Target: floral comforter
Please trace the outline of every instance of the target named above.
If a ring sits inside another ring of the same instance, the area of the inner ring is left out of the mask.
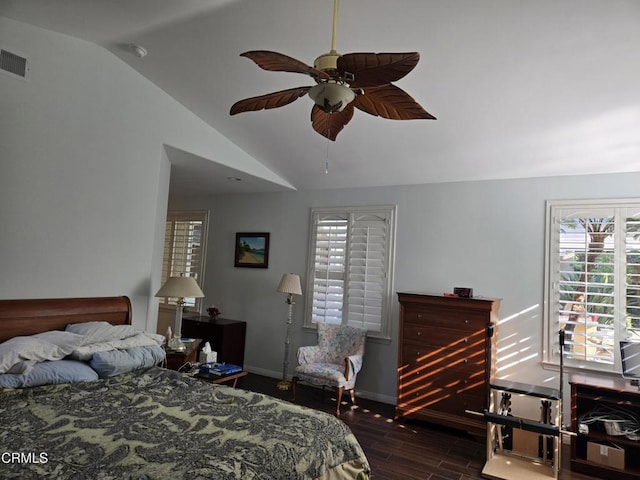
[[[225,480],[278,479],[365,480],[369,478],[369,466],[362,450],[349,428],[333,416],[259,394],[219,385],[210,385],[174,372],[154,367],[147,370],[129,373],[103,380],[73,385],[58,385],[0,392],[0,479],[92,479],[99,480],[146,479]]]

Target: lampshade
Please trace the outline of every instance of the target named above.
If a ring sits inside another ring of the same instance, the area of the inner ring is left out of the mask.
[[[157,297],[196,298],[201,298],[205,296],[204,294],[193,277],[180,276],[178,277],[170,277],[158,291],[155,296]]]
[[[298,295],[302,295],[302,293],[299,275],[289,273],[283,275],[277,288],[277,292]]]

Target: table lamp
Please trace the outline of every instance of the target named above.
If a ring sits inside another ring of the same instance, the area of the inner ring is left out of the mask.
[[[174,329],[174,335],[167,345],[171,350],[182,351],[187,350],[181,339],[181,329],[183,309],[185,304],[184,298],[201,298],[205,296],[193,277],[180,276],[170,277],[162,286],[154,296],[158,297],[177,298],[176,305],[176,313]]]

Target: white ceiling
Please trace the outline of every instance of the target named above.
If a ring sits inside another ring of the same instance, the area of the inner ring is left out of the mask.
[[[239,99],[312,83],[312,79],[304,75],[264,71],[239,54],[248,50],[273,50],[312,64],[315,57],[330,50],[333,0],[0,0],[0,15],[87,40],[106,47],[241,148],[298,189],[315,189],[414,184],[450,181],[640,171],[640,0],[343,0],[340,4],[337,40],[338,52],[420,52],[419,66],[397,83],[438,120],[393,121],[370,116],[358,110],[334,143],[315,133],[310,124],[311,99],[304,97],[280,109],[229,115],[230,106]],[[175,168],[172,179],[173,192],[265,191],[283,188],[177,150],[169,153]],[[142,60],[131,55],[126,45],[137,43],[149,51]],[[226,181],[229,176],[246,178],[247,183]]]

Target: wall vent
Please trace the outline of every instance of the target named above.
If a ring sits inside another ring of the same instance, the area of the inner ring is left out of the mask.
[[[29,64],[27,59],[16,54],[0,48],[0,71],[8,73],[15,77],[23,79],[28,79],[29,69]]]

